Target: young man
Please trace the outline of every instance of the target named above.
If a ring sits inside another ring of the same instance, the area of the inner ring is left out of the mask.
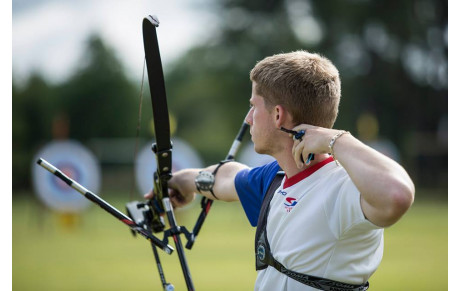
[[[258,273],[255,290],[365,290],[367,281],[379,265],[383,254],[383,228],[394,224],[410,207],[414,198],[414,185],[405,170],[397,163],[360,142],[348,132],[332,128],[337,116],[340,97],[340,81],[338,71],[329,60],[319,55],[300,51],[268,57],[256,64],[250,74],[252,84],[251,109],[246,117],[256,152],[273,156],[277,161],[252,170],[241,163],[233,162],[211,166],[205,169],[187,169],[175,173],[169,182],[171,200],[176,207],[190,203],[198,192],[211,199],[241,202],[251,224],[258,227],[256,242],[256,257]],[[279,187],[274,186],[268,191],[279,169],[285,172]],[[304,135],[295,137],[281,130],[281,128],[297,131],[305,130]],[[260,214],[265,195],[274,194],[267,198],[265,209]],[[309,153],[314,153],[314,159],[308,162]]]

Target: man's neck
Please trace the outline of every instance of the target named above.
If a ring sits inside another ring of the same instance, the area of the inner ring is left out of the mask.
[[[275,157],[278,163],[282,169],[286,174],[287,177],[292,177],[297,174],[310,167],[330,157],[328,154],[315,154],[314,158],[315,159],[311,161],[309,165],[303,165],[303,167],[302,168],[298,168],[295,162],[291,152],[285,152],[280,154],[280,155]]]

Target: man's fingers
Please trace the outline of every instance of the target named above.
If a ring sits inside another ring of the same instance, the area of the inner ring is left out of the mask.
[[[178,205],[183,204],[185,200],[183,196],[177,190],[173,189],[169,189],[169,195],[171,199],[175,201]]]
[[[293,139],[294,143],[293,144],[292,151],[292,155],[295,156],[295,153],[298,146],[301,142],[301,140],[299,140]]]
[[[302,159],[301,158],[304,146],[304,142],[303,141],[298,143],[296,144],[298,145],[294,144],[294,149],[293,153],[294,159],[296,163],[298,168],[301,168],[303,165]]]
[[[178,190],[170,188],[169,190],[169,194],[171,201],[175,207],[182,207],[186,205],[191,202],[195,198],[195,194],[194,193],[191,195],[184,195]]]
[[[151,191],[145,194],[144,193],[144,197],[145,199],[149,199],[153,198],[153,190],[151,190]]]

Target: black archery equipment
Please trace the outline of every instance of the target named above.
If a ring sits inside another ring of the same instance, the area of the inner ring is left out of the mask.
[[[36,162],[41,166],[56,176],[85,197],[105,210],[129,227],[134,235],[139,234],[150,241],[163,289],[167,291],[174,290],[174,286],[166,281],[157,248],[158,247],[170,255],[175,249],[168,244],[168,237],[173,238],[188,291],[194,290],[192,279],[185,255],[180,236],[184,234],[187,240],[186,248],[191,249],[214,200],[203,197],[201,204],[202,210],[191,234],[184,226],[177,225],[170,199],[168,189],[168,182],[172,175],[172,145],[170,131],[169,117],[164,79],[156,29],[159,25],[158,17],[152,16],[144,17],[142,24],[145,58],[151,95],[155,137],[155,142],[152,147],[157,163],[157,168],[153,176],[153,196],[150,200],[142,202],[133,201],[126,204],[127,216],[114,207],[67,176],[50,163],[41,158]],[[243,137],[249,126],[244,121],[224,161],[219,164],[220,167],[225,163],[233,160],[239,148]],[[153,233],[160,233],[164,235],[163,240],[158,239]],[[164,219],[165,215],[169,225],[169,229],[165,230],[166,225]],[[143,91],[141,86],[141,96]]]
[[[169,198],[168,189],[168,181],[172,176],[172,144],[170,134],[170,130],[169,117],[164,78],[156,30],[159,25],[159,19],[155,16],[149,16],[143,19],[142,27],[144,44],[145,60],[147,68],[148,78],[150,90],[154,124],[155,142],[152,146],[152,149],[155,154],[157,163],[157,168],[153,178],[153,198],[146,203],[135,201],[127,204],[127,210],[129,215],[134,216],[143,223],[144,227],[153,232],[164,232],[164,242],[167,241],[169,236],[173,238],[181,266],[185,281],[188,290],[194,290],[194,287],[182,244],[180,234],[184,234],[187,238],[191,235],[185,227],[177,225],[172,206]],[[164,275],[155,245],[151,245],[153,250],[163,287],[166,290],[170,288],[170,284],[165,281]],[[165,214],[171,229],[165,230],[165,224],[163,220]]]

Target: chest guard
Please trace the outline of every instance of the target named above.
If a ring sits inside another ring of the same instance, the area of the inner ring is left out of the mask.
[[[270,203],[284,176],[284,172],[278,172],[275,177],[265,195],[260,212],[256,232],[255,243],[256,271],[265,269],[270,266],[289,277],[301,283],[320,290],[341,291],[363,291],[369,289],[369,282],[359,285],[355,285],[318,277],[296,272],[286,268],[274,258],[271,252],[267,236],[266,227]]]

